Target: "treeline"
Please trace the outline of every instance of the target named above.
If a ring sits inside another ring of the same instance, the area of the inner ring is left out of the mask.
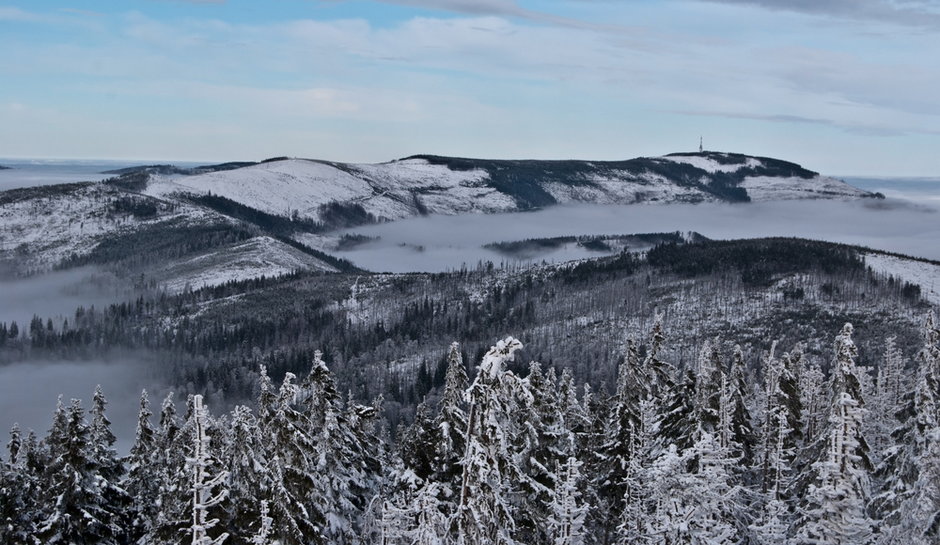
[[[779,355],[773,342],[759,363],[759,379],[751,377],[740,348],[724,354],[718,342],[705,341],[694,365],[683,368],[661,357],[668,343],[658,322],[643,343],[626,341],[612,394],[577,385],[571,373],[531,362],[522,373],[512,362],[522,343],[508,337],[481,356],[472,382],[457,343],[449,348],[443,385],[419,405],[414,423],[392,435],[383,417],[381,397],[366,405],[342,397],[321,354],[315,354],[304,379],[288,372],[277,387],[262,367],[254,409],[242,406],[211,420],[200,408],[201,398],[191,396],[182,419],[170,396],[163,402],[156,422],[146,392],[142,395],[135,440],[128,457],[116,455],[103,392],[96,391],[88,415],[77,400],[57,406],[50,432],[41,439],[14,426],[0,474],[0,543],[179,544],[195,532],[209,540],[228,533],[228,543],[251,544],[565,545],[649,543],[927,545],[940,539],[940,332],[930,313],[922,327],[922,345],[913,359],[906,358],[889,338],[877,370],[859,365],[852,324],[845,324],[835,341],[829,375],[798,346]]]
[[[830,243],[791,238],[769,238],[726,241],[706,241],[681,245],[674,243],[661,244],[650,250],[646,256],[650,264],[689,277],[708,275],[720,270],[735,270],[740,272],[742,280],[747,284],[765,284],[778,275],[808,270],[819,270],[829,274],[840,273],[863,272],[865,268],[864,262],[853,247]]]

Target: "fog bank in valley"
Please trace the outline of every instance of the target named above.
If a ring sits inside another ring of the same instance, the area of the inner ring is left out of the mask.
[[[4,436],[14,423],[18,423],[24,434],[32,428],[40,438],[45,436],[51,426],[58,396],[62,396],[64,405],[68,406],[71,398],[81,399],[86,412],[91,406],[95,386],[100,384],[108,401],[107,412],[118,440],[117,449],[122,453],[128,452],[134,438],[141,390],[147,389],[150,397],[152,413],[159,415],[160,404],[166,393],[165,383],[154,370],[155,362],[136,356],[117,356],[107,361],[33,361],[0,366],[0,428]],[[182,413],[186,409],[177,407]]]
[[[59,271],[26,278],[0,278],[0,322],[18,321],[21,331],[35,314],[44,319],[51,317],[72,318],[77,307],[82,306],[87,308],[93,305],[97,307],[128,299],[132,294],[126,283],[107,273],[88,267],[64,271]]]
[[[573,235],[605,235],[655,232],[694,231],[712,239],[725,239],[779,236],[815,239],[859,245],[933,259],[940,260],[940,212],[936,206],[898,199],[866,200],[855,201],[818,200],[735,204],[717,203],[670,205],[642,205],[608,206],[586,205],[557,206],[529,213],[424,217],[359,228],[349,231],[380,239],[339,254],[367,270],[393,272],[437,272],[461,268],[462,264],[472,267],[479,261],[503,262],[507,257],[480,247],[490,242]],[[583,256],[566,253],[555,258],[561,260],[598,254],[585,251]]]

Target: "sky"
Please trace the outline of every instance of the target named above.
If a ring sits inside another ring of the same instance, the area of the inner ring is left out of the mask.
[[[205,161],[254,160],[283,155],[353,162],[381,162],[420,153],[477,157],[612,160],[696,150],[701,136],[707,149],[783,158],[829,175],[938,177],[940,165],[940,0],[271,0],[129,0],[66,2],[39,0],[0,2],[0,157]]]

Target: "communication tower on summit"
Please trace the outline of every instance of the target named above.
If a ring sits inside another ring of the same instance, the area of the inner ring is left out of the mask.
[[[703,139],[700,135],[700,142],[699,149],[699,153],[702,153],[703,151]]]

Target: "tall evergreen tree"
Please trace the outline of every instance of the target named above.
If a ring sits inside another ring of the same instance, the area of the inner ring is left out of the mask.
[[[272,487],[270,470],[265,456],[257,420],[249,408],[241,405],[233,409],[228,438],[220,458],[229,477],[228,482],[229,498],[226,503],[228,532],[232,536],[228,542],[239,545],[249,543],[247,536],[263,535],[265,540],[274,531],[270,525],[263,533],[260,525],[265,519],[273,520],[269,515],[269,493]],[[263,503],[266,512],[262,515],[260,509]]]
[[[131,539],[135,541],[150,532],[158,506],[159,484],[158,480],[159,468],[155,466],[157,461],[156,444],[156,432],[150,421],[151,413],[147,391],[143,389],[140,399],[135,439],[125,463],[127,472],[123,485],[131,500],[129,511],[130,520],[128,527]]]
[[[923,345],[917,356],[917,373],[913,394],[906,399],[905,407],[896,414],[902,419],[892,434],[894,446],[886,450],[884,459],[878,468],[877,476],[882,482],[881,489],[872,502],[872,512],[876,518],[882,519],[882,524],[890,530],[885,533],[896,536],[902,522],[902,506],[910,507],[916,483],[920,480],[921,461],[931,445],[931,434],[940,424],[938,409],[940,405],[940,330],[935,324],[933,313],[928,313],[923,326]]]
[[[569,457],[565,462],[555,469],[553,476],[555,480],[553,487],[547,520],[548,524],[548,542],[552,545],[582,545],[585,541],[585,531],[584,527],[588,506],[584,504],[580,488],[583,477],[580,470],[582,463],[573,457]]]
[[[512,497],[512,478],[521,473],[510,453],[510,438],[505,428],[517,404],[516,397],[523,388],[520,379],[505,369],[506,363],[512,360],[513,353],[522,347],[521,342],[509,337],[500,341],[485,354],[478,369],[477,375],[467,393],[470,408],[459,503],[454,517],[453,528],[456,545],[515,545],[515,515]]]
[[[730,423],[733,443],[738,452],[733,452],[732,456],[741,459],[740,466],[744,468],[752,468],[757,440],[757,435],[754,429],[748,400],[750,391],[745,374],[746,365],[740,345],[735,345],[728,373],[727,381],[730,392]]]
[[[324,543],[322,532],[325,522],[321,509],[322,504],[318,495],[316,467],[317,461],[317,449],[311,433],[310,420],[293,405],[297,394],[297,386],[293,384],[294,374],[287,373],[279,390],[275,389],[266,371],[262,367],[259,400],[259,428],[262,445],[262,455],[267,465],[266,499],[270,502],[270,516],[273,520],[274,537],[287,545],[300,545],[310,543]]]
[[[133,519],[128,513],[132,499],[122,485],[122,480],[125,473],[125,468],[114,447],[116,438],[111,429],[111,423],[106,414],[107,401],[99,384],[94,391],[91,413],[90,434],[93,464],[98,468],[97,475],[102,492],[108,511],[114,513],[116,517],[114,524],[120,527],[121,533],[117,537],[119,541],[123,541],[127,538]]]
[[[7,445],[8,455],[7,461],[0,464],[0,543],[27,543],[33,541],[35,529],[35,513],[37,507],[38,480],[27,464],[29,446],[22,439],[19,425],[15,423],[10,432],[10,439]]]
[[[852,324],[846,324],[836,340],[836,354],[830,385],[832,394],[828,427],[817,449],[818,453],[806,477],[810,478],[797,520],[797,541],[822,544],[866,544],[871,540],[873,525],[867,511],[871,468],[867,452],[867,445],[862,434],[862,402],[856,366],[857,349],[852,339],[853,329]]]
[[[58,411],[48,445],[52,458],[43,478],[45,489],[42,500],[47,509],[38,525],[37,536],[44,544],[71,544],[75,543],[116,544],[122,541],[123,529],[120,525],[119,513],[114,512],[106,497],[99,474],[100,469],[94,458],[95,447],[92,443],[91,433],[79,400],[73,400],[69,408]]]

